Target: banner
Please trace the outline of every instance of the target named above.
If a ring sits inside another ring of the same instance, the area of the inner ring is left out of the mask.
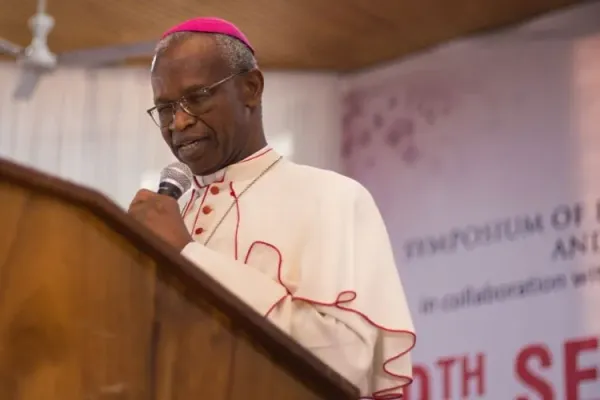
[[[600,400],[600,51],[599,37],[575,42],[505,43],[501,46],[458,46],[431,56],[433,61],[427,65],[428,55],[383,83],[351,87],[345,100],[344,157],[349,173],[372,191],[387,224],[417,329],[417,343],[414,353],[414,381],[407,394],[407,400],[477,399],[496,400]]]
[[[415,381],[408,394],[408,399],[556,399],[579,400],[600,398],[599,359],[600,311],[600,199],[560,204],[546,212],[536,212],[453,228],[445,232],[406,239],[403,248],[405,262],[420,270],[416,279],[413,274],[405,282],[410,286],[420,283],[419,293],[411,292],[410,300],[417,324],[419,343],[414,371]],[[437,270],[437,276],[426,276],[431,269]]]

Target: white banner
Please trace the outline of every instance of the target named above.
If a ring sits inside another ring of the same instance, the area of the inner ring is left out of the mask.
[[[407,399],[543,399],[590,400],[600,398],[599,366],[600,300],[600,200],[592,198],[558,205],[548,210],[497,218],[455,227],[438,233],[406,239],[403,248],[406,264],[402,271],[411,270],[406,283],[419,289],[410,291],[411,305],[416,318],[419,340],[416,352],[415,381]]]
[[[380,205],[391,235],[419,337],[414,351],[415,379],[406,400],[474,399],[497,400],[600,400],[600,39],[591,39],[574,42],[562,41],[474,47],[459,45],[448,53],[448,63],[438,54],[429,68],[423,59],[419,71],[410,71],[380,85],[365,86],[350,92],[346,100],[344,156],[351,174],[369,188]]]

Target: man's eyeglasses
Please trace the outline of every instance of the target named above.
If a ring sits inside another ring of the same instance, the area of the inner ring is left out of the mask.
[[[185,95],[176,101],[158,105],[147,110],[147,112],[158,127],[163,128],[169,127],[173,122],[178,106],[186,113],[194,117],[198,117],[210,109],[210,104],[208,100],[211,98],[218,87],[237,76],[248,71],[242,71],[230,75],[206,87],[201,88],[191,93]]]

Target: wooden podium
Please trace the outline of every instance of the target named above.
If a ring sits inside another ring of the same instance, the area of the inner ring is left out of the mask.
[[[0,160],[0,347],[0,400],[217,400],[221,399],[294,400],[321,399],[331,400],[358,399],[358,391],[307,351],[126,215],[122,210],[98,193],[5,161]]]

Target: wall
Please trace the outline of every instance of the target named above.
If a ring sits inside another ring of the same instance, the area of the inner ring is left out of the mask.
[[[154,182],[160,169],[172,160],[172,156],[162,141],[158,130],[145,111],[153,103],[147,70],[124,68],[90,70],[63,68],[43,77],[30,101],[15,102],[12,95],[21,73],[20,68],[10,63],[1,63],[0,68],[0,155],[39,169],[99,189],[125,207],[138,187]],[[264,100],[264,120],[267,136],[274,146],[297,161],[336,170],[340,169],[339,146],[340,132],[338,86],[338,77],[329,74],[267,73]]]
[[[600,195],[600,63],[600,6],[597,2],[572,12],[545,19],[502,34],[459,41],[397,64],[344,79],[344,159],[346,172],[368,186],[379,203],[390,233],[416,325],[418,340],[414,354],[416,378],[407,399],[593,399],[600,393],[600,367],[598,363],[600,327],[597,308],[600,303],[599,213]]]

